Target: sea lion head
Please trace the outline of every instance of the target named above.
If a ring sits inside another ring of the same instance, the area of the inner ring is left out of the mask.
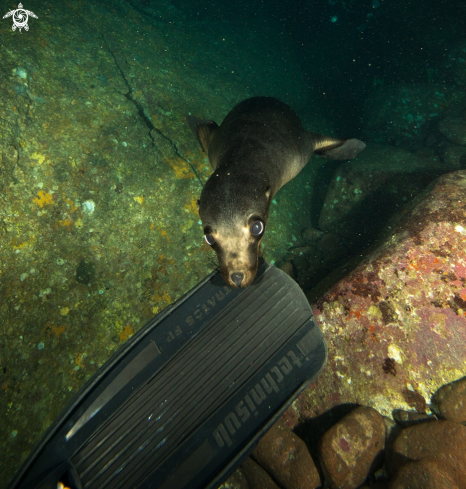
[[[214,250],[217,255],[221,274],[226,284],[234,288],[251,286],[258,270],[260,254],[260,246],[266,227],[270,203],[272,195],[272,190],[263,176],[251,173],[243,173],[236,175],[232,172],[224,171],[217,169],[208,180],[202,191],[198,206],[206,241]]]

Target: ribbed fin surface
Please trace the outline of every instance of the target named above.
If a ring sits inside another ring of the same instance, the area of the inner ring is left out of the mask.
[[[267,273],[261,286],[249,288],[208,323],[201,332],[181,349],[168,364],[129,398],[111,418],[106,422],[90,441],[75,454],[72,460],[86,489],[127,489],[135,487],[143,481],[159,466],[207,419],[245,384],[303,324],[309,316],[309,311],[299,307],[300,301],[294,300],[295,288],[290,289],[272,273]]]

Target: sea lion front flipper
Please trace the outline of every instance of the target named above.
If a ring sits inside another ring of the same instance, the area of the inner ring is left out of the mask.
[[[352,159],[366,147],[365,143],[357,139],[342,139],[329,137],[317,134],[311,134],[311,138],[313,143],[315,153],[323,157],[335,160],[345,160]]]
[[[186,119],[193,133],[197,138],[200,143],[202,148],[207,155],[208,153],[208,149],[213,136],[215,132],[219,127],[217,123],[211,120],[202,120],[192,116],[187,115]]]

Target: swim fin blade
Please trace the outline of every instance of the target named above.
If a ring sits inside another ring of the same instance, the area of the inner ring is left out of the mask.
[[[304,294],[295,282],[280,270],[264,261],[251,287],[229,290],[218,272],[213,272],[182,298],[155,317],[129,341],[94,375],[52,425],[18,472],[9,489],[56,489],[59,482],[72,489],[197,489],[218,487],[251,452],[259,439],[305,387],[319,375],[327,361],[327,347]]]

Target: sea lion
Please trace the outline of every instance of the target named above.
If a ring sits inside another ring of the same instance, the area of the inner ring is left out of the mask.
[[[214,171],[203,188],[197,204],[203,227],[206,242],[213,248],[217,255],[221,274],[226,284],[234,288],[248,286],[253,282],[258,268],[260,253],[260,244],[266,228],[270,204],[275,193],[285,184],[295,177],[307,163],[313,153],[335,160],[353,159],[365,147],[364,143],[356,139],[338,139],[308,132],[304,129],[298,116],[289,106],[272,97],[252,97],[234,106],[219,127],[215,122],[186,117],[190,126],[208,157]]]

